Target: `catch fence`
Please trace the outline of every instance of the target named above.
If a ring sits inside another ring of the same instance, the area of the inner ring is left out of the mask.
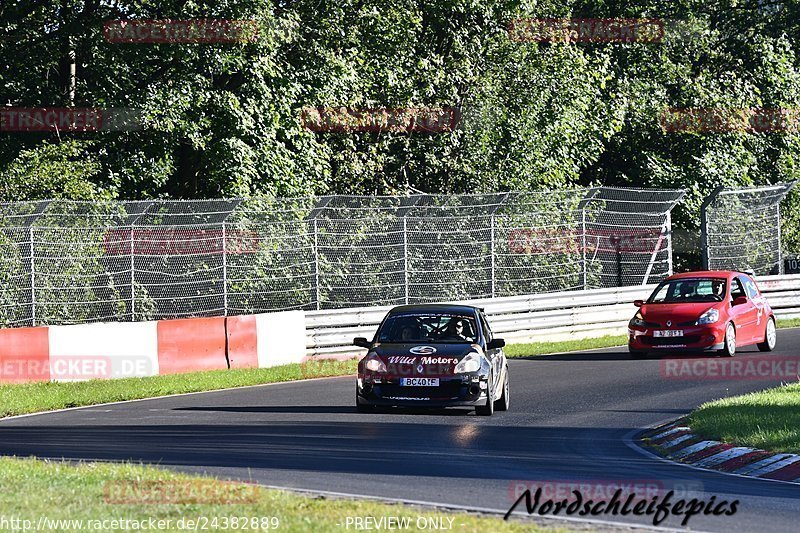
[[[569,290],[656,283],[672,271],[670,211],[683,195],[684,191],[599,188],[464,195],[344,196],[168,201],[107,202],[38,201],[0,204],[0,321],[4,326],[160,319],[193,316],[232,315],[294,309],[310,310],[486,298]]]
[[[780,202],[796,183],[790,182],[760,187],[738,188],[717,187],[705,200],[701,208],[701,240],[704,268],[716,270],[731,270],[752,271],[758,275],[783,274],[781,246],[781,227]]]

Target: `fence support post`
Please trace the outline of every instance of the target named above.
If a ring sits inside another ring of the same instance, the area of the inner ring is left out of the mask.
[[[228,298],[227,265],[227,240],[226,223],[223,219],[222,226],[222,244],[223,278],[223,312],[224,316],[228,316]]]
[[[131,321],[135,321],[135,262],[134,231],[134,227],[132,224],[130,227],[130,279],[131,283],[130,294],[130,299]]]
[[[402,218],[403,222],[403,245],[404,267],[404,300],[405,304],[409,304],[409,264],[408,241],[407,219],[404,215]]]
[[[668,266],[667,275],[670,276],[673,274],[673,248],[674,242],[673,237],[671,217],[671,210],[666,212],[666,219],[665,226],[667,233],[667,258]]]
[[[586,249],[587,245],[586,238],[586,224],[585,209],[582,205],[581,210],[581,252],[582,274],[582,286],[583,290],[587,290],[587,264]]]
[[[710,267],[710,256],[707,223],[707,209],[722,191],[725,187],[719,186],[712,191],[712,192],[703,202],[701,206],[701,243],[702,265],[704,270],[708,270]]]
[[[493,213],[490,217],[490,249],[491,271],[491,297],[494,298],[496,294],[496,261],[495,254],[496,256],[495,233],[495,217]]]
[[[34,243],[34,229],[32,225],[29,228],[30,252],[30,285],[31,307],[31,325],[36,327],[36,311],[35,288],[35,267],[34,252],[35,248]]]
[[[320,310],[321,306],[320,299],[320,294],[319,279],[320,281],[319,263],[318,234],[317,219],[313,218],[313,249],[314,257],[315,291],[316,310]]]
[[[781,228],[780,205],[780,200],[775,206],[776,210],[777,230],[777,259],[778,267],[777,274],[782,275],[784,272],[784,268],[782,260]]]

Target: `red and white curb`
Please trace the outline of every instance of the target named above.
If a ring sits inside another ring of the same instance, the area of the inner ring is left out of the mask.
[[[697,467],[728,473],[800,484],[800,455],[770,452],[747,447],[736,446],[716,441],[703,439],[692,433],[690,428],[684,425],[684,420],[680,419],[645,432],[640,438],[644,444],[665,458]]]

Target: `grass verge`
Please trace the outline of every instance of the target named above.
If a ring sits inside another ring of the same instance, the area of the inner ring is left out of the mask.
[[[626,345],[627,341],[627,335],[609,335],[601,337],[571,340],[559,342],[540,342],[530,343],[510,344],[505,348],[505,352],[508,357],[526,357],[591,349],[603,348]]]
[[[356,359],[346,361],[326,360],[257,369],[233,369],[148,377],[76,382],[45,382],[22,384],[8,384],[0,386],[0,417],[119,401],[255,385],[290,381],[310,378],[352,374],[356,372]]]
[[[703,404],[689,416],[687,422],[694,432],[710,439],[777,452],[800,453],[800,382],[776,388],[718,400]]]
[[[410,524],[452,524],[453,531],[474,532],[568,531],[564,529],[542,528],[532,524],[460,512],[448,512],[395,504],[304,496],[288,492],[176,473],[161,469],[128,464],[82,463],[76,465],[38,460],[1,457],[0,462],[0,505],[3,520],[18,519],[16,530],[35,529],[53,531],[77,531],[90,529],[107,531],[156,530],[272,530],[305,532],[344,531],[347,517],[395,517],[408,520]],[[13,523],[7,528],[0,522],[1,529],[13,529]]]

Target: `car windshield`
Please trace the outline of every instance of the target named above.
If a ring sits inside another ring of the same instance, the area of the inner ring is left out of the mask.
[[[648,301],[648,303],[672,303],[695,302],[715,302],[722,301],[726,292],[726,281],[722,279],[700,278],[683,278],[662,282],[655,290]]]
[[[477,341],[477,329],[474,317],[451,314],[426,313],[424,314],[408,314],[392,315],[385,320],[378,334],[378,341],[385,343],[409,343],[426,342],[449,343],[472,343]]]

